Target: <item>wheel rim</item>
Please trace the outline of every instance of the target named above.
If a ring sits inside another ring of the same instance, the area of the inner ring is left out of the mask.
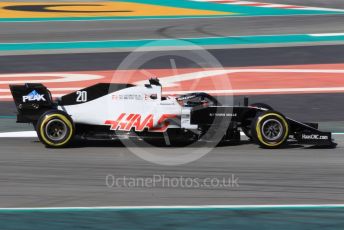
[[[279,139],[283,134],[283,130],[284,130],[282,123],[278,120],[274,119],[269,119],[265,121],[262,126],[262,134],[265,139],[269,141],[275,141]]]
[[[64,139],[67,133],[67,125],[62,121],[58,119],[51,119],[47,124],[45,128],[45,132],[47,136],[50,140],[56,141],[60,141]]]

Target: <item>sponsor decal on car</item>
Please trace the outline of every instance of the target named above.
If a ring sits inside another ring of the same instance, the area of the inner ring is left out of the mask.
[[[235,113],[210,113],[209,116],[212,117],[235,117],[238,115]]]
[[[46,98],[45,100],[44,95],[40,94],[35,90],[34,90],[27,95],[22,97],[23,102],[32,101],[46,101]]]
[[[189,95],[185,96],[181,96],[176,99],[179,101],[192,99],[196,97],[196,95]]]
[[[113,96],[112,94],[112,100],[116,100],[114,101],[121,100],[144,100],[144,98],[142,94],[122,94],[118,95],[114,94]]]
[[[313,134],[309,135],[305,134],[302,134],[302,139],[307,140],[328,140],[329,138],[329,137],[325,135]]]
[[[138,132],[142,132],[146,127],[149,131],[154,132],[165,132],[167,129],[170,122],[166,121],[169,119],[175,118],[177,116],[174,114],[163,114],[159,119],[157,123],[158,124],[154,126],[154,118],[153,114],[148,114],[147,116],[143,116],[140,114],[131,114],[121,113],[116,120],[106,120],[104,124],[107,125],[111,125],[110,129],[113,130],[129,131],[133,128]]]

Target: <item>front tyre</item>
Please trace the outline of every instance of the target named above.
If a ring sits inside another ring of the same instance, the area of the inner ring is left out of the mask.
[[[39,138],[42,143],[47,147],[57,148],[61,148],[67,146],[72,141],[75,132],[75,128],[72,120],[69,115],[61,111],[56,110],[52,110],[43,114],[40,118],[37,123],[36,130]]]
[[[251,140],[253,139],[252,136],[251,131],[251,127],[252,121],[251,121],[254,117],[254,115],[251,119],[249,116],[246,120],[250,122],[245,122],[242,127],[242,130],[245,135]],[[263,103],[253,103],[255,104],[251,104],[250,107],[256,107],[271,111],[273,111],[273,109],[270,105]]]
[[[287,119],[281,114],[277,112],[273,111],[265,111],[265,112],[258,114],[253,121],[251,127],[252,133],[252,137],[255,143],[259,144],[261,147],[271,149],[279,148],[285,144],[288,138],[289,134],[289,125]]]

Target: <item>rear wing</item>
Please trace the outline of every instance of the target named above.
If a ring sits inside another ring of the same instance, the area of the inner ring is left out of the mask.
[[[36,122],[43,113],[55,107],[50,91],[42,84],[25,84],[23,85],[10,85],[9,87],[15,103],[17,110],[17,122],[22,123],[32,123]]]

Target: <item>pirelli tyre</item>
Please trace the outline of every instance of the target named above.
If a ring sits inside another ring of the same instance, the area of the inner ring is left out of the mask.
[[[288,138],[289,134],[289,126],[288,121],[281,113],[274,111],[266,111],[261,113],[257,114],[251,125],[252,135],[254,142],[264,148],[274,149],[283,146],[286,142]]]
[[[55,148],[61,148],[66,146],[70,144],[74,136],[75,128],[72,120],[69,115],[61,111],[56,110],[52,110],[43,114],[40,118],[37,123],[36,128],[37,133],[40,140],[46,147]]]
[[[251,140],[252,140],[251,128],[252,120],[255,117],[251,117],[247,118],[242,127],[242,130],[245,135]],[[273,108],[269,105],[264,103],[255,103],[250,105],[251,107],[255,107],[262,108],[267,110],[271,110],[272,112]]]

